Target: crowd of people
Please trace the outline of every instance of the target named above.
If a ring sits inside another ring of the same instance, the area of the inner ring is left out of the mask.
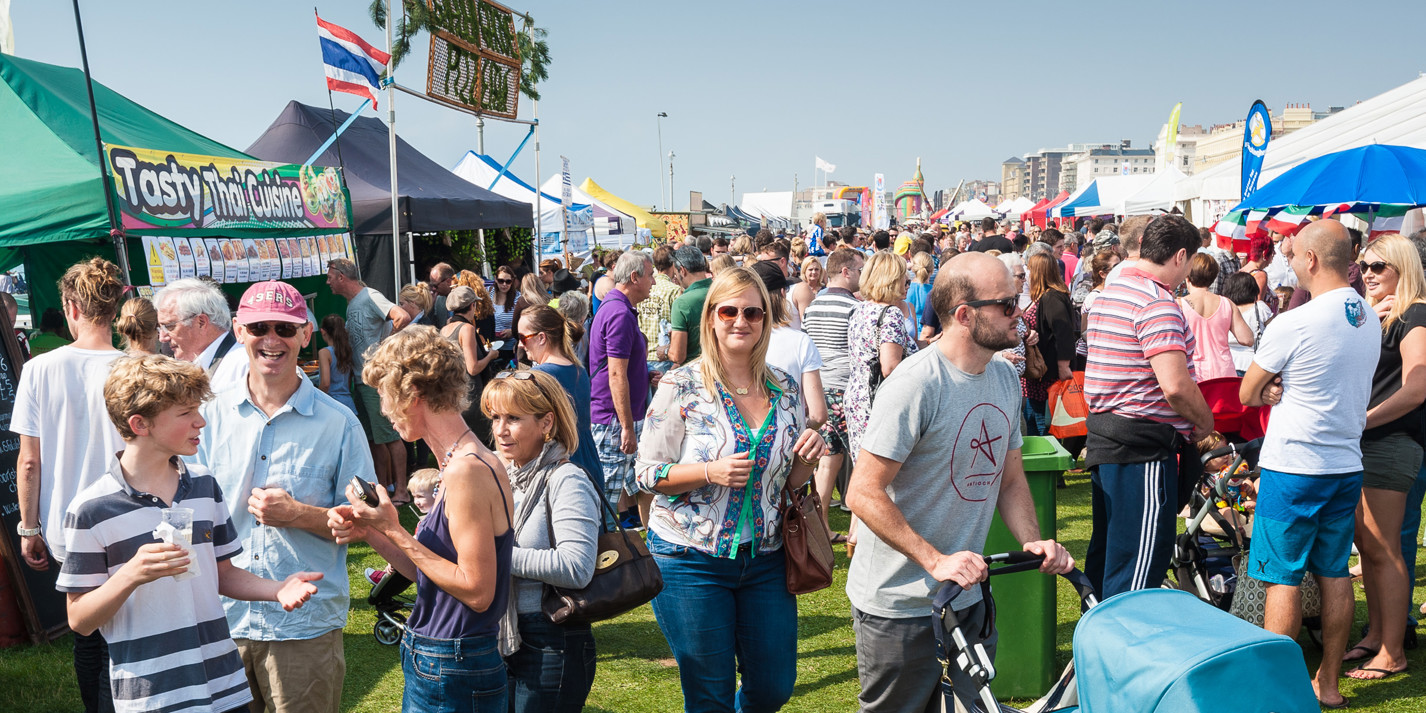
[[[583,589],[596,574],[599,535],[616,527],[641,528],[664,582],[651,607],[677,663],[686,711],[776,711],[790,700],[797,680],[798,599],[788,591],[782,527],[785,492],[810,486],[822,508],[850,511],[848,584],[862,711],[921,711],[938,698],[942,667],[927,616],[939,581],[968,588],[954,603],[963,626],[993,657],[999,633],[976,584],[987,576],[981,554],[994,513],[1049,574],[1076,564],[1052,533],[1040,533],[1020,451],[1024,438],[1048,433],[1051,388],[1082,373],[1088,435],[1065,443],[1090,469],[1093,527],[1084,569],[1102,598],[1164,583],[1183,491],[1197,481],[1198,450],[1222,442],[1199,383],[1238,379],[1242,404],[1272,406],[1262,452],[1251,575],[1267,583],[1267,629],[1294,636],[1300,626],[1297,590],[1307,572],[1322,586],[1324,656],[1313,682],[1324,707],[1343,705],[1336,681],[1343,660],[1362,660],[1352,678],[1388,678],[1404,670],[1426,444],[1426,235],[1362,238],[1332,219],[1313,222],[1296,235],[1253,240],[1242,258],[1177,215],[1085,221],[1073,231],[997,222],[872,232],[818,222],[800,235],[698,236],[653,248],[596,254],[582,275],[556,259],[497,267],[491,281],[441,262],[389,300],[343,258],[328,264],[327,285],[348,303],[344,314],[316,315],[288,283],[254,283],[233,306],[216,284],[191,278],[167,285],[151,302],[126,293],[115,266],[99,258],[72,266],[59,283],[67,342],[30,358],[18,387],[12,429],[21,435],[19,481],[23,559],[35,570],[58,566],[75,636],[75,667],[87,710],[338,710],[345,677],[342,633],[350,603],[346,545],[364,541],[391,564],[368,579],[398,574],[415,583],[415,603],[402,635],[403,710],[580,711],[596,680],[596,640],[589,622],[553,621],[541,607],[548,588]],[[1371,622],[1364,637],[1348,650],[1353,598],[1347,563],[1356,542]],[[163,539],[163,522],[186,508],[193,528],[187,543]],[[402,525],[398,507],[414,500],[422,516],[413,533]],[[313,378],[298,368],[317,333]],[[956,695],[971,696],[971,680],[953,669]]]

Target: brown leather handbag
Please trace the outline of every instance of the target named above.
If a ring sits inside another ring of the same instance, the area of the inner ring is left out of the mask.
[[[566,589],[546,584],[542,601],[542,611],[551,622],[557,624],[595,622],[615,617],[648,603],[662,591],[663,581],[657,563],[649,553],[641,536],[626,530],[618,524],[618,518],[599,487],[596,491],[606,511],[614,518],[615,531],[601,532],[598,538],[596,568],[588,586],[578,590]],[[548,497],[545,502],[551,547],[555,542]]]
[[[832,585],[834,559],[830,532],[826,526],[815,485],[810,477],[805,487],[793,490],[785,486],[783,490],[782,528],[787,590],[794,595],[812,593]]]
[[[1040,351],[1038,345],[1025,345],[1025,367],[1024,378],[1028,380],[1038,380],[1043,378],[1047,374],[1048,370],[1047,364]]]

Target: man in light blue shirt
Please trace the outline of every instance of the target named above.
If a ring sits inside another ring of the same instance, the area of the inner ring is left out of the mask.
[[[339,711],[345,669],[342,636],[349,604],[345,546],[334,543],[326,521],[326,509],[345,501],[344,490],[353,475],[372,480],[373,464],[360,423],[350,411],[318,389],[296,369],[299,349],[309,343],[312,330],[300,292],[283,282],[256,282],[243,296],[234,321],[238,340],[243,344],[249,364],[247,381],[219,393],[202,409],[206,423],[195,460],[209,468],[227,496],[236,533],[244,548],[233,564],[265,577],[281,577],[302,570],[323,572],[317,592],[303,609],[287,613],[277,604],[223,599],[228,623],[247,672],[255,702],[270,711]]]

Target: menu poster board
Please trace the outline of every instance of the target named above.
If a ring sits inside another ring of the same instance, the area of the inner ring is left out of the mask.
[[[172,239],[178,256],[179,270],[179,275],[180,279],[186,279],[196,277],[196,265],[193,253],[191,247],[187,238],[180,237]]]
[[[157,244],[157,248],[164,275],[165,284],[180,279],[181,272],[178,253],[172,238],[164,236],[154,237]]]
[[[56,638],[67,631],[67,616],[65,595],[54,589],[60,567],[53,564],[47,571],[39,572],[26,565],[20,555],[20,539],[16,530],[20,520],[17,482],[19,446],[19,436],[9,430],[20,373],[20,352],[8,314],[0,309],[0,531],[0,559],[9,569],[10,579],[15,585],[16,599],[30,639],[35,643]]]
[[[279,280],[282,268],[279,252],[276,239],[268,238],[262,241],[267,247],[268,265],[267,280]]]
[[[343,233],[341,237],[345,253],[344,257],[355,262],[355,251],[350,233]]]
[[[277,239],[277,243],[281,269],[281,279],[286,280],[292,278],[295,264],[292,259],[289,245],[285,239]]]
[[[333,258],[330,243],[332,236],[317,236],[317,245],[320,263],[324,272],[327,264]]]
[[[195,270],[198,277],[212,277],[211,266],[207,249],[202,238],[190,238],[189,242],[192,251],[195,264]]]
[[[166,283],[162,260],[157,241],[153,236],[140,236],[146,260],[150,285],[161,286]]]
[[[219,239],[222,247],[225,264],[225,283],[243,282],[247,273],[247,263],[244,246],[239,239]]]
[[[297,238],[287,238],[287,242],[290,256],[294,263],[293,277],[296,278],[310,276],[301,246],[301,241]]]
[[[240,275],[239,282],[261,281],[264,268],[264,264],[259,258],[259,252],[257,246],[257,241],[250,239],[243,239],[242,244],[244,248],[244,254],[247,259],[247,270]]]
[[[317,239],[313,237],[304,238],[304,251],[308,256],[310,275],[316,276],[324,273],[325,264],[321,262],[317,247]]]
[[[222,283],[226,281],[227,271],[220,239],[210,238],[203,240],[210,266],[210,273],[215,282]]]

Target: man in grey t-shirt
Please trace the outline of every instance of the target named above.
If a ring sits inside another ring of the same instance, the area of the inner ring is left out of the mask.
[[[1009,269],[993,256],[966,252],[943,264],[929,297],[943,324],[944,335],[935,345],[903,361],[877,392],[846,500],[862,524],[846,590],[853,608],[862,712],[922,713],[936,696],[941,673],[934,634],[928,623],[932,596],[941,581],[953,581],[968,590],[953,603],[965,632],[974,637],[984,627],[985,611],[978,585],[988,573],[981,555],[995,510],[1027,551],[1046,555],[1041,571],[1061,574],[1073,567],[1073,558],[1054,539],[1042,540],[1021,460],[1020,390],[1014,367],[996,353],[1017,344],[1018,295]],[[966,705],[976,696],[970,679],[958,670],[952,673],[957,694]],[[994,656],[996,633],[982,640],[989,655]]]
[[[374,388],[362,383],[361,377],[366,351],[391,333],[405,327],[412,319],[406,311],[390,302],[379,291],[365,285],[359,278],[356,265],[349,259],[335,259],[329,262],[327,283],[334,293],[348,300],[346,324],[353,357],[354,395],[359,401],[378,479],[381,484],[393,490],[392,501],[401,505],[411,500],[407,491],[406,446],[388,419],[381,413],[379,396]]]

